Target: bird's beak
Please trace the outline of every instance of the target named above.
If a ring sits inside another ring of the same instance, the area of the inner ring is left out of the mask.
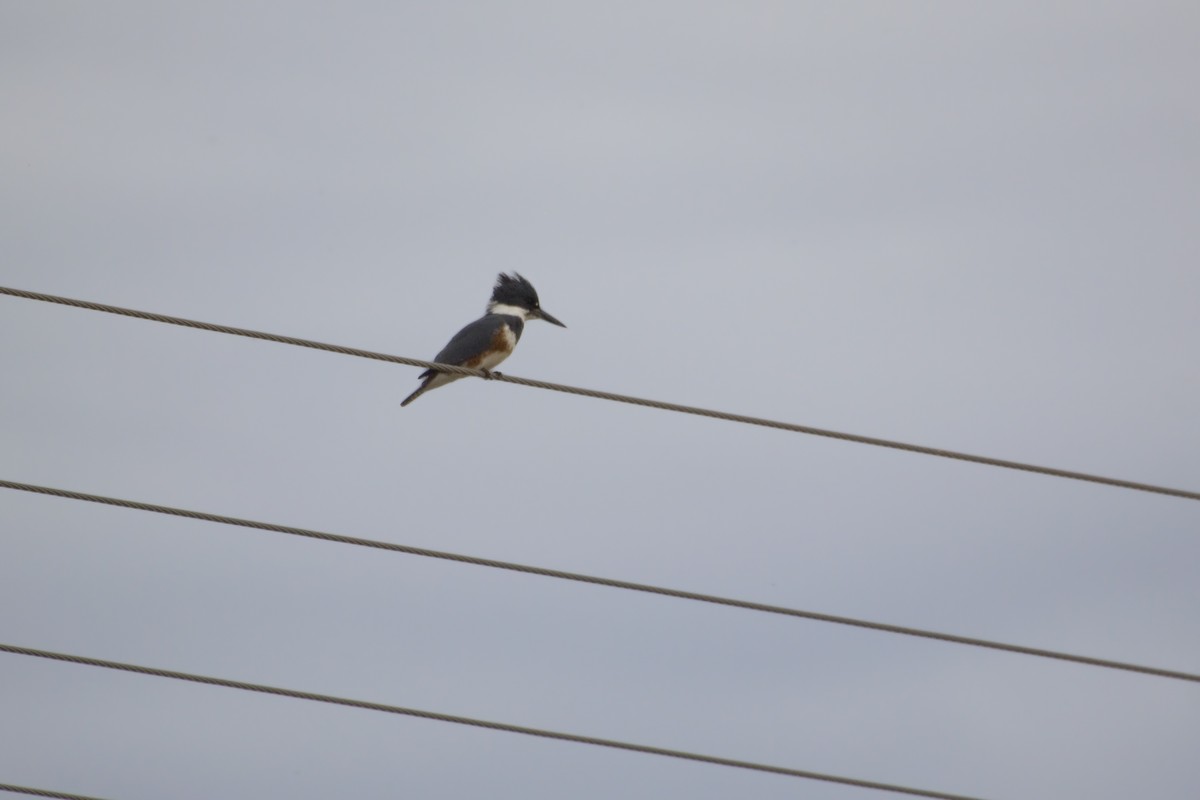
[[[534,317],[548,322],[555,325],[566,328],[565,324],[560,321],[556,318],[543,310],[540,309],[535,312]]]

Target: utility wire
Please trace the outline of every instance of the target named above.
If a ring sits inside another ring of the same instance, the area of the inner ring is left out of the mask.
[[[942,800],[980,800],[972,797],[809,771],[627,742],[478,719],[404,707],[181,672],[22,647],[0,643],[0,651],[9,653],[89,666],[311,701],[414,717],[511,733],[590,745],[749,770]]]
[[[694,601],[940,641],[1173,679],[1200,683],[1200,674],[1191,673],[987,640],[809,611],[689,591],[440,551],[393,543],[177,508],[4,480],[0,480],[2,488],[242,527],[467,564]]]
[[[0,791],[16,793],[48,798],[55,798],[59,800],[101,800],[98,798],[77,794],[53,791],[15,785],[0,783]]]
[[[1195,500],[1200,500],[1200,492],[1155,485],[918,445],[684,405],[499,374],[490,373],[495,380],[565,393],[736,422],[991,466]],[[75,299],[0,286],[0,294],[220,333],[257,339],[468,376],[490,377],[481,370],[467,368],[257,331],[209,323]]]

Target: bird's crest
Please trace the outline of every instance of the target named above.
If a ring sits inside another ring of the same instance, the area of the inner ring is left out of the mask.
[[[509,274],[501,273],[498,277],[492,295],[490,305],[508,305],[531,309],[536,309],[539,305],[539,299],[536,291],[530,282],[518,273]]]

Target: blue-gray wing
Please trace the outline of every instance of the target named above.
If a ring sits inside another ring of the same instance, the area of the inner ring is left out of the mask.
[[[518,341],[523,329],[523,321],[518,317],[491,314],[485,316],[466,326],[455,335],[433,360],[437,362],[458,365],[463,365],[469,360],[489,350],[492,346],[493,338],[500,327],[505,324],[510,325]],[[428,371],[421,376],[434,373]]]

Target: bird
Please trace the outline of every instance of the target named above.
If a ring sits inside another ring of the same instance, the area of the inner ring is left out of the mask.
[[[518,273],[499,274],[484,316],[462,328],[434,358],[434,362],[484,370],[486,378],[492,376],[491,370],[511,355],[522,334],[525,321],[539,319],[564,328],[565,324],[541,308],[538,295],[532,284]],[[419,376],[423,383],[402,402],[401,407],[406,406],[426,392],[467,376],[428,369]]]

